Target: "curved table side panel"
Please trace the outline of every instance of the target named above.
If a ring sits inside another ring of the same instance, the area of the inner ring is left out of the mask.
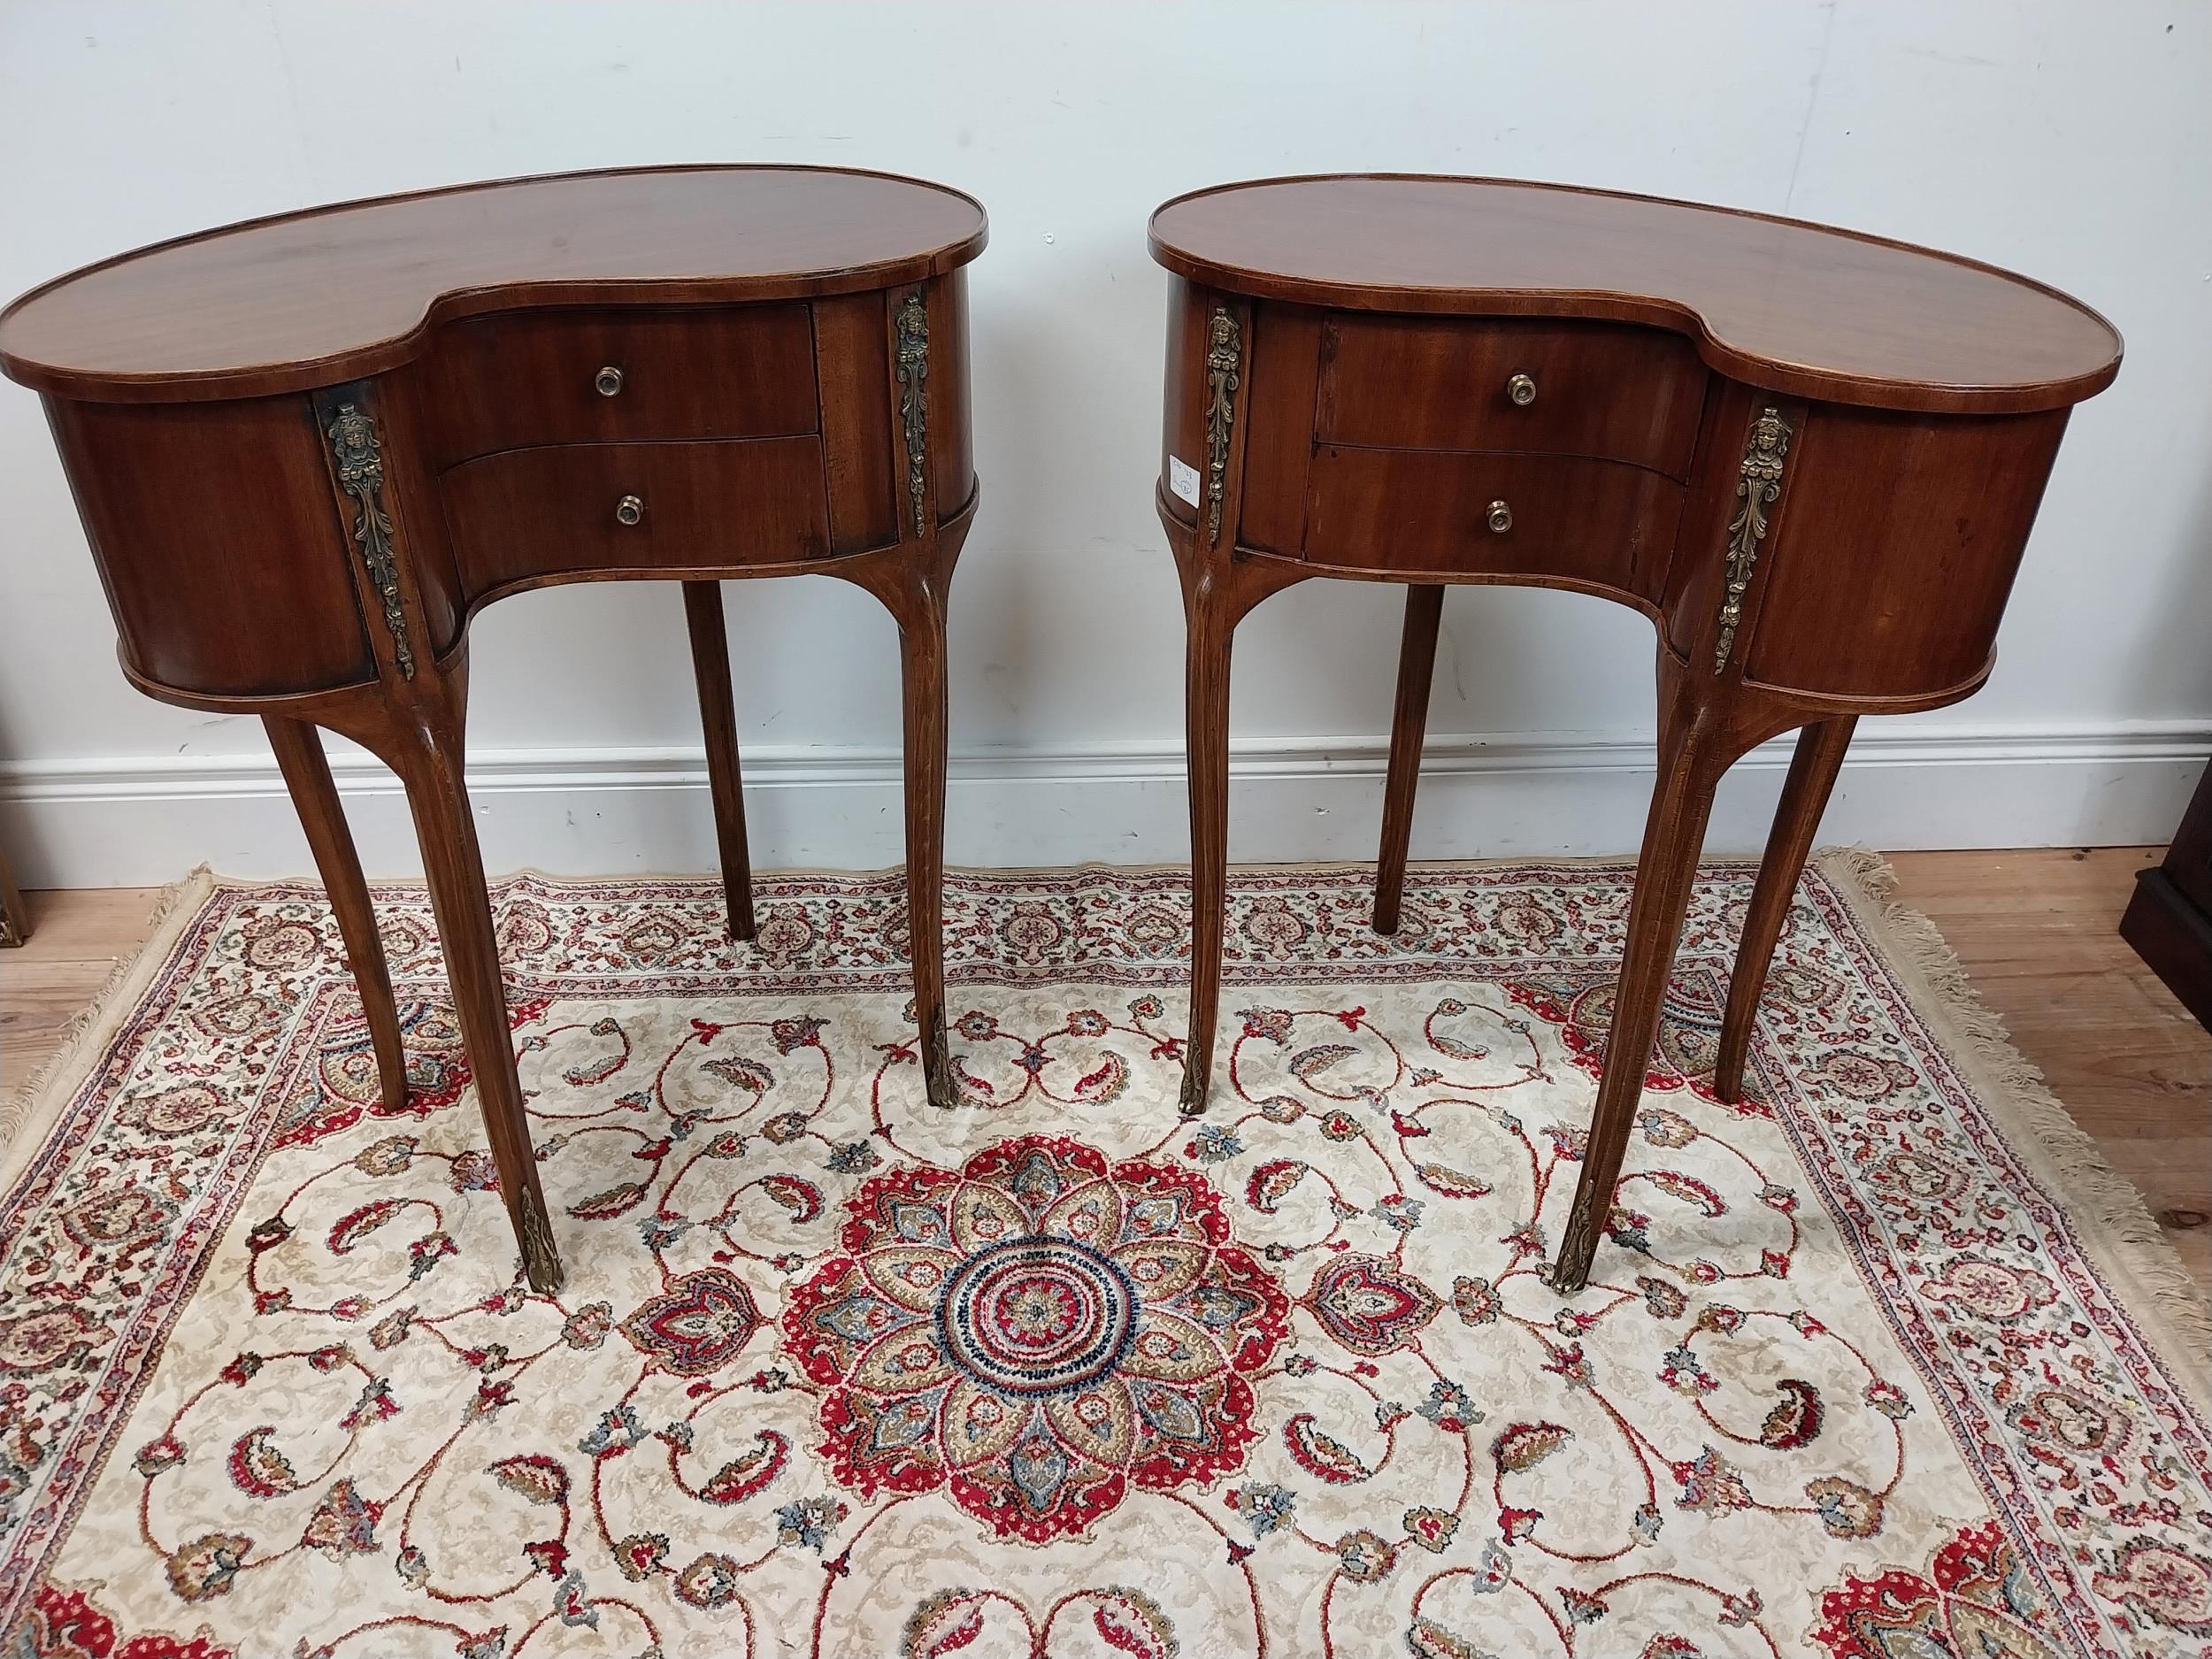
[[[1165,346],[1162,434],[1158,477],[1162,508],[1187,526],[1197,524],[1200,503],[1175,487],[1178,481],[1202,476],[1206,464],[1205,407],[1207,333],[1210,313],[1221,297],[1179,277],[1171,276]],[[1295,439],[1300,449],[1310,445],[1310,433]],[[1302,502],[1303,486],[1301,472],[1296,499]]]
[[[2068,418],[2068,410],[2001,417],[1934,417],[1816,403],[1806,412],[1787,464],[1787,494],[1773,528],[1744,661],[1746,680],[1816,695],[1870,698],[1917,696],[1966,680],[1987,660]]]
[[[939,521],[948,518],[973,496],[976,480],[972,430],[966,273],[962,267],[926,284],[929,366],[926,380],[926,424],[931,491]]]
[[[384,440],[384,464],[394,503],[406,513],[408,534],[403,547],[403,577],[420,611],[435,655],[442,657],[462,645],[474,599],[462,572],[458,554],[442,503],[434,445],[442,428],[436,401],[441,391],[432,365],[418,360],[369,381],[357,383],[376,410]],[[328,403],[329,391],[317,393],[319,402]]]
[[[1249,377],[1255,393],[1250,401],[1238,538],[1240,544],[1294,557],[1303,557],[1309,488],[1322,416],[1323,366],[1332,314],[1315,307],[1271,302],[1254,308]]]
[[[222,403],[173,405],[91,404],[45,398],[49,419],[114,615],[125,663],[140,676],[188,692],[220,697],[319,691],[371,680],[376,672],[349,565],[350,529],[334,500],[323,436],[308,396],[288,396]]]
[[[815,372],[827,488],[831,552],[835,555],[856,553],[897,542],[902,485],[895,454],[888,295],[881,290],[815,301],[811,308],[815,349]]]

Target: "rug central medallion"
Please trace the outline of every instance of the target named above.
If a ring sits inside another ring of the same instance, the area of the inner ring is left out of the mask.
[[[1098,1150],[1066,1138],[1034,1136],[999,1142],[958,1169],[906,1168],[869,1181],[849,1202],[839,1253],[796,1291],[781,1320],[787,1351],[825,1392],[819,1408],[824,1454],[840,1480],[865,1496],[941,1489],[998,1536],[1038,1542],[1085,1532],[1134,1488],[1156,1492],[1204,1484],[1240,1466],[1256,1432],[1251,1381],[1287,1334],[1289,1300],[1272,1275],[1232,1240],[1219,1195],[1195,1172],[1137,1160],[1112,1164]]]
[[[1110,1257],[1073,1240],[1022,1238],[993,1246],[967,1259],[952,1276],[936,1313],[938,1333],[955,1367],[981,1383],[1018,1394],[1048,1395],[1080,1390],[1117,1371],[1134,1333],[1139,1295],[1128,1274]]]

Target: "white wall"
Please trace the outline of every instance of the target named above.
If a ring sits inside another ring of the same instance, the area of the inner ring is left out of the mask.
[[[941,4],[916,8],[203,0],[154,6],[15,0],[0,10],[0,296],[136,243],[308,204],[487,176],[675,159],[803,159],[914,172],[974,192],[991,211],[994,242],[972,273],[981,512],[953,590],[951,858],[973,864],[1181,859],[1180,615],[1172,570],[1152,511],[1164,284],[1142,243],[1150,207],[1204,182],[1277,173],[1381,168],[1500,173],[1645,190],[1833,221],[1993,259],[2074,291],[2115,319],[2130,348],[2118,385],[2076,414],[1984,694],[1952,711],[1865,727],[1828,830],[1893,847],[2158,840],[2170,827],[2212,733],[2212,16],[2191,4],[1550,4],[1449,7]],[[205,858],[239,874],[306,868],[257,724],[170,710],[131,693],[114,669],[106,611],[33,395],[0,384],[0,832],[27,884],[155,881]],[[488,862],[577,871],[703,867],[711,856],[678,600],[666,587],[567,588],[506,602],[477,625],[472,723]],[[1449,596],[1416,855],[1632,847],[1647,790],[1652,640],[1632,613],[1568,595],[1459,590]],[[896,684],[891,625],[856,589],[813,579],[727,588],[760,864],[895,863]],[[1315,583],[1269,603],[1239,636],[1236,856],[1371,856],[1399,614],[1396,589]],[[363,758],[340,758],[373,871],[416,868],[389,780]],[[1730,785],[1714,844],[1756,844],[1781,757],[1762,753]]]

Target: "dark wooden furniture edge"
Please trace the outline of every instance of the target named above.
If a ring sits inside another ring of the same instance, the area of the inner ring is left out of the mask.
[[[0,948],[20,947],[27,941],[30,932],[27,910],[20,891],[17,886],[4,849],[0,849]]]
[[[2162,868],[2150,867],[2138,872],[2136,890],[2124,913],[2118,930],[2120,934],[2198,1021],[2212,1031],[2212,918],[2188,899]]]
[[[2212,765],[2207,766],[2162,864],[2138,872],[2137,887],[2119,924],[2119,933],[2200,1023],[2212,1030]]]

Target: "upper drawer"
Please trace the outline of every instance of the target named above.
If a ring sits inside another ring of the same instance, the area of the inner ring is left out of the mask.
[[[809,435],[760,440],[552,446],[487,456],[449,471],[441,480],[449,528],[467,591],[472,596],[530,577],[571,572],[612,575],[762,565],[822,557],[829,549],[822,443]]]
[[[1686,478],[1694,449],[1708,371],[1686,341],[1663,330],[1612,325],[1338,314],[1324,325],[1316,435],[1323,442],[1425,449],[1538,452],[1625,461]]]
[[[428,366],[425,417],[432,428],[434,462],[441,467],[495,451],[549,443],[773,436],[816,432],[819,422],[811,327],[805,304],[779,303],[711,309],[554,311],[503,314],[466,320],[443,329]]]

